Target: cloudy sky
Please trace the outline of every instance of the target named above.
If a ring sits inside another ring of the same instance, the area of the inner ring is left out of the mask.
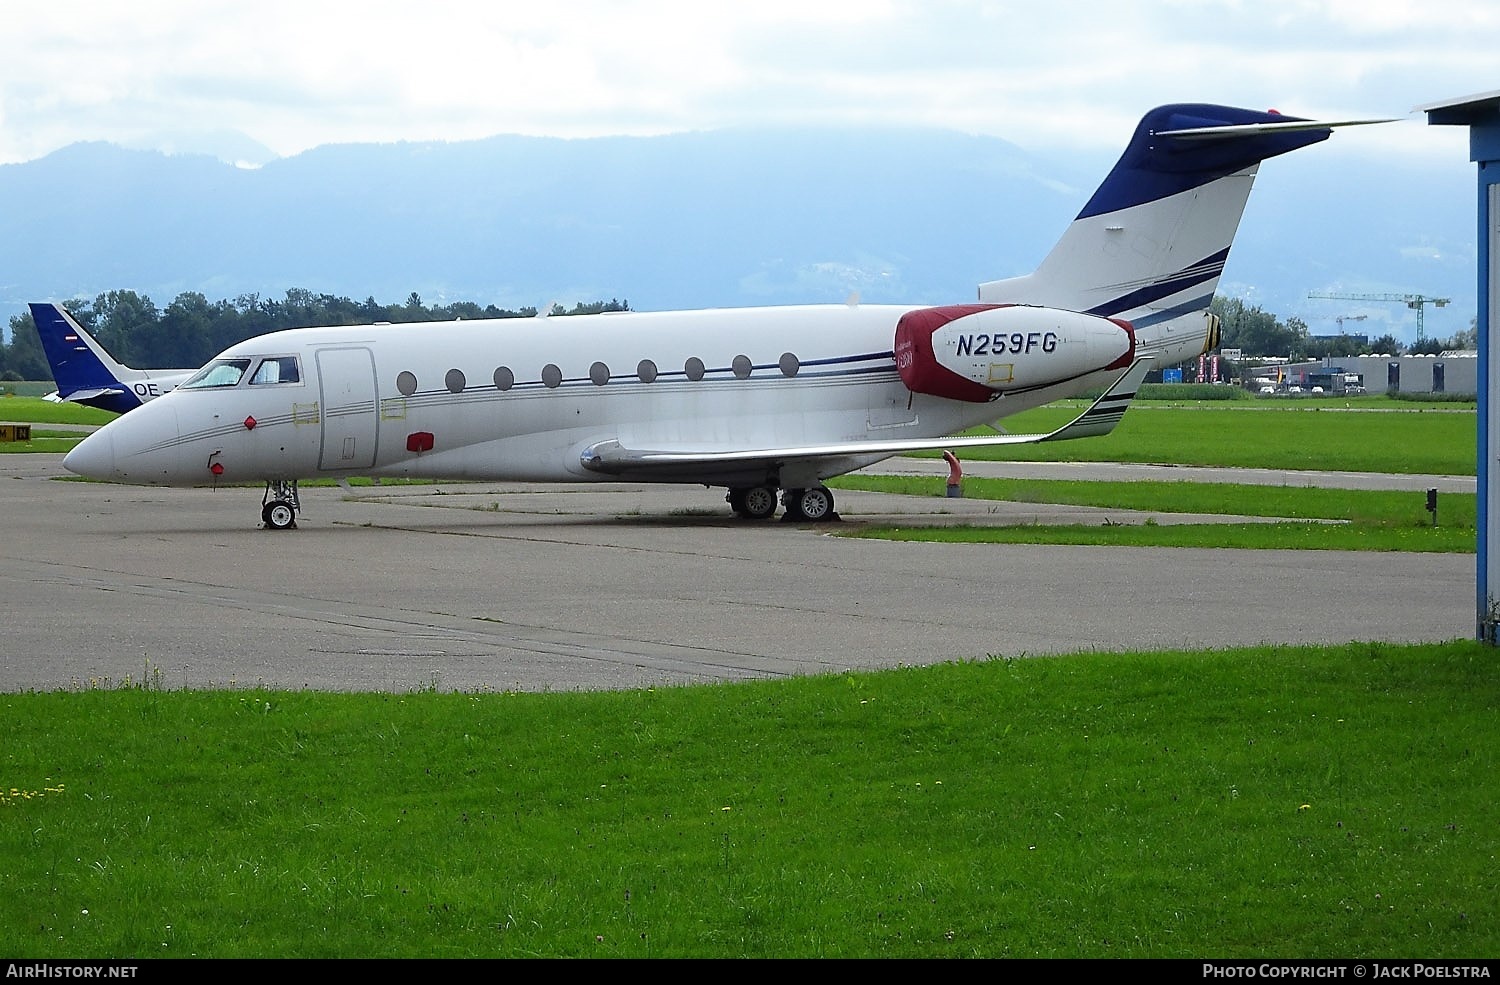
[[[1468,157],[1462,128],[1427,127],[1420,105],[1500,89],[1500,3],[1463,0],[1089,0],[758,0],[754,3],[602,0],[388,2],[384,0],[6,0],[0,31],[0,164],[30,160],[83,139],[188,150],[204,134],[239,132],[282,157],[325,143],[476,138],[501,133],[581,136],[660,133],[762,123],[915,123],[999,136],[1036,150],[1116,148],[1146,108],[1175,101],[1223,102],[1325,119],[1396,117],[1402,125],[1359,128],[1344,142],[1356,150]]]

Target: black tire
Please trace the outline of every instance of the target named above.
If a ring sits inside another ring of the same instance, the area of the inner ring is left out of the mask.
[[[776,489],[766,486],[758,486],[738,491],[741,495],[742,507],[738,512],[746,518],[760,520],[767,519],[775,513],[777,502]]]
[[[263,508],[263,521],[268,529],[279,530],[295,528],[295,511],[290,503],[278,500],[267,503]]]
[[[811,522],[821,522],[834,518],[834,500],[831,491],[821,485],[800,490],[796,493],[794,501],[796,509],[802,519]]]

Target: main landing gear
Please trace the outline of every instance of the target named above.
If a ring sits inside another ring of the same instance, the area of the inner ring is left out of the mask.
[[[769,486],[756,486],[747,488],[731,488],[726,497],[733,511],[741,517],[758,520],[767,519],[773,515],[777,506],[777,490]]]
[[[265,529],[274,530],[294,529],[296,525],[295,518],[300,509],[300,500],[296,480],[273,480],[268,482],[263,497],[262,517]]]
[[[789,489],[781,492],[781,503],[784,508],[783,520],[794,522],[825,522],[838,519],[834,509],[834,498],[830,490],[820,485],[799,489]],[[768,519],[774,514],[777,506],[777,488],[770,486],[730,488],[726,499],[736,514],[747,519]]]
[[[786,490],[783,494],[783,501],[785,508],[785,519],[798,521],[823,522],[838,519],[834,509],[834,501],[832,492],[823,486],[814,486],[801,489]]]

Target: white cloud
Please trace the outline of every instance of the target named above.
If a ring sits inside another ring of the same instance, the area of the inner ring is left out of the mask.
[[[1481,1],[1437,0],[1421,5],[1385,0],[1209,0],[1001,2],[764,0],[755,4],[707,4],[669,0],[467,3],[175,0],[9,0],[5,11],[7,47],[0,65],[0,163],[31,159],[78,140],[136,141],[161,131],[238,129],[282,155],[333,142],[475,138],[501,132],[561,135],[642,134],[770,122],[926,124],[999,135],[1036,148],[1116,148],[1145,108],[1171,101],[1225,102],[1310,116],[1406,116],[1415,105],[1500,87],[1493,65],[1500,42],[1500,9]],[[1422,153],[1426,142],[1388,137],[1383,152]]]

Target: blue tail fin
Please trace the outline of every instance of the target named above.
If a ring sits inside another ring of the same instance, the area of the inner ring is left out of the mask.
[[[29,307],[57,387],[56,393],[51,399],[88,405],[116,413],[123,413],[169,391],[190,374],[192,370],[137,370],[119,363],[62,307],[53,303],[31,303]]]
[[[130,369],[117,362],[60,306],[52,303],[31,303],[29,307],[56,384],[58,400],[82,403],[121,413],[140,405],[142,401],[122,377],[131,373]]]

